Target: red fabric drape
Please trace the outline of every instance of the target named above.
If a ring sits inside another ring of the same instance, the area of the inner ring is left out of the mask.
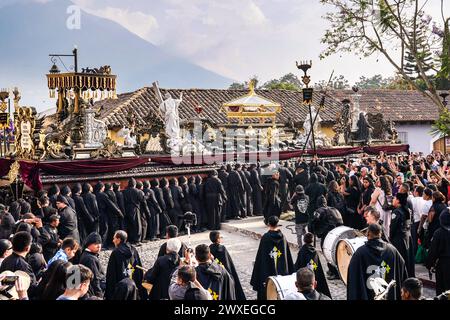
[[[372,155],[378,155],[380,151],[384,151],[387,154],[394,154],[398,153],[403,152],[409,153],[409,145],[386,145],[384,146],[376,146],[364,147],[363,150],[366,153]]]
[[[85,160],[59,161],[57,162],[42,162],[38,164],[40,169],[50,175],[74,175],[93,174],[115,172],[127,170],[144,164],[148,162],[148,158],[113,158],[111,159]]]
[[[39,169],[37,163],[33,162],[25,161],[19,161],[20,167],[20,174],[22,179],[26,185],[34,190],[42,190],[42,184],[39,173]],[[7,175],[10,170],[11,165],[14,163],[14,160],[8,159],[0,159],[0,177]]]
[[[20,173],[22,179],[26,185],[34,190],[42,190],[42,183],[40,175],[40,170],[52,175],[77,175],[116,172],[127,170],[144,164],[148,162],[149,158],[121,158],[119,159],[82,160],[47,162],[19,161],[20,165]],[[8,174],[10,167],[14,160],[8,159],[0,159],[0,176],[4,176]]]

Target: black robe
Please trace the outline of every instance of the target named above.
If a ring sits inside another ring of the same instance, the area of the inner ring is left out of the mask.
[[[316,250],[313,246],[308,244],[304,244],[299,251],[296,262],[294,266],[295,270],[299,270],[301,268],[307,267],[315,273],[315,278],[317,282],[317,291],[331,298],[331,295],[323,269],[321,264],[320,259]]]
[[[204,185],[204,198],[207,216],[207,223],[208,229],[213,230],[219,230],[221,221],[221,212],[223,203],[227,200],[225,191],[221,182],[217,177],[212,176],[207,179]]]
[[[272,178],[268,182],[267,187],[265,190],[266,195],[265,198],[264,208],[264,212],[265,222],[271,216],[276,216],[280,217],[281,213],[281,201],[279,193],[280,186],[278,181]]]
[[[128,243],[122,243],[112,251],[108,263],[106,274],[106,283],[105,298],[108,300],[114,300],[114,295],[117,290],[117,287],[120,281],[126,278],[131,278],[135,283],[136,287],[142,290],[143,271],[135,266],[142,266],[138,252],[133,246]]]
[[[39,244],[42,246],[42,250],[45,260],[48,261],[55,255],[59,248],[59,241],[60,239],[58,235],[58,231],[57,228],[53,228],[49,225],[47,224],[43,226],[43,227],[40,231]]]
[[[99,212],[100,218],[100,234],[102,238],[105,245],[109,247],[112,243],[113,233],[118,230],[119,224],[119,219],[123,218],[123,214],[115,203],[110,199],[106,193],[102,192],[98,192],[96,195]]]
[[[88,293],[92,295],[103,299],[106,285],[106,281],[105,272],[100,262],[98,254],[95,254],[86,250],[82,253],[79,264],[81,264],[87,267],[91,270],[93,274],[93,278],[90,282],[90,285]]]
[[[237,172],[239,175],[242,181],[244,188],[244,192],[240,194],[242,206],[241,211],[241,217],[247,217],[248,215],[252,215],[253,209],[253,207],[251,203],[250,204],[248,203],[251,198],[252,189],[248,181],[248,179],[244,171],[242,170],[238,170]],[[248,210],[250,209],[251,211]]]
[[[224,170],[219,170],[218,175],[218,177],[221,181],[228,198],[229,198],[229,193],[230,193],[228,184],[228,180],[229,174]],[[229,200],[226,200],[224,204],[222,210],[222,221],[229,217],[230,217],[230,207]]]
[[[368,288],[367,283],[369,277],[374,276],[375,270],[379,269],[378,277],[383,277],[388,284],[392,279],[396,281],[396,287],[391,289],[387,297],[388,300],[399,300],[401,285],[408,277],[406,266],[403,258],[395,247],[379,239],[373,239],[366,242],[366,244],[358,248],[351,258],[348,270],[347,287],[347,300],[374,300],[374,291]]]
[[[126,227],[129,237],[129,241],[132,243],[138,243],[141,239],[142,232],[141,209],[141,202],[144,201],[144,194],[134,187],[129,187],[123,191],[124,200],[125,204],[125,221]]]
[[[156,238],[158,225],[158,221],[157,217],[161,214],[162,210],[156,198],[155,194],[153,190],[149,188],[146,188],[143,190],[146,198],[147,204],[148,209],[150,214],[147,218],[148,218],[147,223],[148,223],[147,230],[147,238],[151,239]]]
[[[292,173],[290,172],[288,168],[284,167],[280,167],[279,170],[280,177],[279,178],[280,190],[281,210],[284,212],[285,209],[287,209],[287,200],[289,192],[289,184],[293,177]]]
[[[434,267],[436,271],[436,295],[439,295],[444,292],[450,289],[450,226],[445,226],[447,227],[442,227],[435,231],[428,254],[426,265],[427,268],[430,269]]]
[[[233,170],[229,172],[228,178],[228,182],[229,194],[227,195],[229,206],[230,219],[241,216],[242,211],[243,213],[244,207],[242,201],[242,195],[245,192],[244,185],[240,176],[236,171]]]
[[[180,261],[180,256],[176,253],[170,253],[158,258],[157,259],[152,269],[145,274],[144,279],[147,282],[153,285],[152,289],[149,296],[149,300],[168,300],[169,296],[168,292],[171,279],[173,272],[178,268]]]
[[[257,171],[256,168],[251,170],[250,171],[250,175],[249,182],[252,188],[252,197],[251,197],[253,205],[253,214],[256,215],[262,215],[263,213],[263,208],[262,197],[263,187]]]
[[[125,208],[124,197],[122,191],[118,190],[114,190],[115,195],[117,200],[117,204],[119,208],[124,216],[125,218]],[[124,230],[125,228],[124,222],[124,218],[123,218],[119,220],[119,226],[121,230]]]
[[[75,204],[77,216],[79,234],[81,243],[83,243],[88,234],[88,230],[92,229],[91,228],[90,225],[94,224],[95,220],[93,216],[92,217],[84,202],[84,200],[80,194],[74,194],[73,197]]]
[[[294,267],[290,250],[285,237],[280,230],[276,231],[271,230],[264,234],[260,242],[257,253],[250,283],[255,291],[257,291],[259,297],[265,296],[267,278],[271,276],[284,275],[291,275],[294,271]]]
[[[94,220],[94,223],[86,225],[86,235],[88,235],[93,232],[97,232],[98,234],[99,228],[99,210],[98,208],[96,196],[91,192],[82,191],[84,192],[81,195],[84,201],[86,207],[90,215]]]
[[[65,238],[70,237],[74,239],[80,244],[80,239],[78,229],[78,225],[77,216],[74,210],[68,206],[63,209],[59,210],[60,219],[60,223],[58,229],[59,237],[64,240]]]
[[[110,300],[121,301],[132,301],[139,300],[139,296],[137,287],[134,281],[129,278],[125,278],[120,281],[117,284],[114,291],[113,295]]]
[[[169,186],[169,188],[174,206],[170,211],[169,209],[169,215],[171,219],[173,224],[177,226],[180,229],[182,225],[182,221],[180,220],[180,216],[183,215],[182,203],[184,198],[184,195],[181,188],[181,187],[178,186],[173,184]]]
[[[235,292],[234,281],[230,274],[225,269],[214,262],[212,262],[201,264],[196,267],[197,279],[204,289],[208,290],[211,294],[213,300],[236,300]]]
[[[218,244],[211,244],[210,247],[211,254],[214,256],[214,261],[225,268],[228,272],[233,278],[235,286],[235,290],[236,300],[246,300],[245,294],[241,285],[238,274],[236,270],[232,259],[228,251],[225,246]]]
[[[165,235],[166,228],[170,223],[167,213],[167,206],[164,199],[163,190],[158,186],[152,186],[151,189],[153,190],[156,199],[160,208],[161,208],[161,212],[157,217],[157,227],[159,232],[158,232],[161,238]]]
[[[393,209],[390,227],[390,233],[389,238],[391,243],[399,252],[403,258],[405,262],[409,277],[415,277],[415,260],[414,249],[412,243],[412,239],[410,229],[411,222],[410,221],[410,214],[407,208],[401,207],[394,210]]]

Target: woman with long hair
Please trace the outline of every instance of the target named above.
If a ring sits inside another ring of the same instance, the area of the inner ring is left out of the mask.
[[[390,204],[392,203],[388,200],[392,198],[392,189],[390,181],[386,176],[380,176],[377,180],[375,185],[376,187],[371,197],[370,205],[375,207],[380,214],[380,219],[383,223],[384,229],[385,227],[386,234],[389,234],[389,229],[391,218],[392,208],[389,208]]]
[[[375,186],[373,181],[371,177],[367,176],[362,179],[362,187],[363,189],[360,203],[358,207],[358,214],[360,215],[361,219],[361,223],[360,227],[364,229],[365,225],[364,212],[365,208],[369,206],[371,201],[371,197],[375,189]]]
[[[344,195],[346,206],[346,213],[348,221],[348,226],[356,229],[360,227],[360,217],[357,211],[360,201],[362,190],[360,182],[356,175],[352,175],[349,179],[349,185],[347,189],[342,188],[342,194]]]
[[[56,263],[56,267],[52,268],[53,272],[51,273],[45,286],[41,296],[40,295],[40,300],[55,300],[61,295],[65,292],[66,286],[66,279],[69,269],[73,264],[69,262],[65,262],[61,260],[56,260],[51,266]]]
[[[334,180],[332,180],[328,185],[327,200],[327,204],[329,207],[333,207],[339,210],[339,211],[344,218],[346,215],[346,208],[344,196],[342,194],[341,190],[340,190],[338,182]]]

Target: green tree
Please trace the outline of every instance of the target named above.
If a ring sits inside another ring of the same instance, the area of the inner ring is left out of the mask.
[[[321,40],[328,47],[321,53],[321,58],[342,52],[351,52],[366,57],[376,54],[380,54],[385,57],[395,70],[410,86],[429,98],[443,110],[444,106],[437,90],[435,83],[428,73],[431,70],[438,72],[440,66],[428,64],[429,58],[422,55],[420,47],[431,48],[433,62],[439,59],[441,53],[436,54],[434,49],[445,40],[433,31],[434,25],[424,23],[421,19],[426,16],[423,10],[424,1],[418,0],[321,0],[322,4],[329,5],[334,8],[324,16],[331,24]],[[408,74],[404,64],[406,51],[410,54],[411,60],[418,72],[414,77]],[[418,31],[419,27],[423,27],[422,32]]]
[[[273,90],[275,89],[288,90],[294,91],[299,90],[302,88],[302,83],[298,77],[294,74],[293,73],[289,73],[277,79],[273,79],[264,83],[264,85],[260,88],[262,89]]]
[[[316,89],[317,88],[324,88],[328,86],[330,86],[334,89],[339,90],[349,89],[350,87],[349,81],[346,79],[344,75],[339,75],[333,77],[330,83],[327,82],[329,81],[322,80],[315,84]]]
[[[355,84],[355,86],[361,89],[371,89],[386,88],[391,79],[386,79],[381,76],[383,75],[378,74],[368,78],[364,77],[366,76],[361,76],[359,80]]]

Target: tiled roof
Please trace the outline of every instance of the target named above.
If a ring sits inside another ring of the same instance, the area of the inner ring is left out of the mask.
[[[200,105],[203,109],[200,117],[210,121],[213,125],[227,124],[228,120],[224,112],[220,111],[222,104],[231,101],[248,93],[248,90],[198,89],[161,89],[162,95],[169,92],[173,98],[178,98],[183,91],[183,101],[179,108],[179,113],[181,120],[188,120],[198,118],[195,108]],[[126,118],[130,113],[132,109],[135,114],[138,125],[146,124],[144,119],[149,117],[156,117],[162,120],[159,110],[159,105],[152,87],[145,87],[134,92],[122,94],[118,95],[118,99],[112,100],[105,100],[99,101],[95,104],[95,108],[102,108],[99,119],[105,121],[109,127],[128,125]],[[308,108],[302,104],[303,97],[302,92],[298,92],[285,90],[255,90],[257,94],[282,105],[282,111],[277,116],[277,123],[286,123],[290,117],[293,122],[302,122],[306,119]],[[341,112],[342,106],[340,102],[327,94],[325,101],[325,105],[320,114],[323,122],[334,123],[338,114]],[[318,108],[322,95],[320,92],[315,92],[313,98],[313,105]],[[254,119],[252,122],[258,123],[259,119]],[[230,123],[237,123],[237,120],[231,120]]]
[[[414,90],[399,90],[377,89],[362,89],[357,93],[361,95],[360,102],[361,110],[370,113],[383,113],[385,120],[392,120],[397,122],[436,121],[439,116],[439,108],[430,99],[419,92]],[[351,90],[344,90],[342,91],[333,91],[331,94],[340,101],[347,98],[352,101],[351,95],[355,93]]]

